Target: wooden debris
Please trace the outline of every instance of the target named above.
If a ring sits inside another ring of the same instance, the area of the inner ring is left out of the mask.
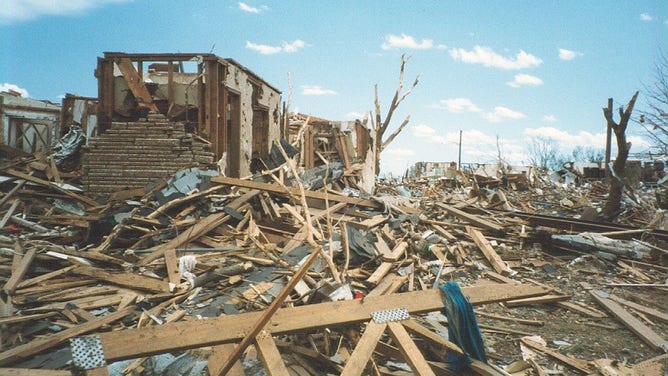
[[[481,250],[496,272],[502,274],[506,275],[510,275],[514,274],[514,272],[498,255],[490,243],[484,236],[481,232],[471,227],[467,227],[468,233]]]
[[[595,300],[605,308],[628,328],[641,338],[649,345],[654,348],[668,353],[668,342],[653,331],[639,320],[633,316],[616,302],[608,298],[608,294],[594,289],[591,293]]]
[[[539,185],[540,179],[509,179],[506,187],[500,178],[457,172],[457,182],[442,180],[409,180],[378,183],[377,196],[356,196],[363,145],[354,145],[344,133],[325,134],[321,126],[305,130],[313,143],[300,152],[310,167],[333,162],[344,175],[326,180],[311,170],[302,181],[299,162],[281,153],[287,163],[244,179],[216,176],[204,184],[175,191],[171,182],[152,182],[151,188],[120,190],[95,200],[65,186],[78,177],[56,167],[49,157],[35,157],[2,170],[13,186],[0,196],[2,231],[0,235],[0,281],[3,285],[0,365],[20,368],[37,356],[45,356],[69,338],[90,333],[100,338],[107,363],[135,359],[124,372],[138,375],[152,372],[150,358],[181,352],[208,363],[209,374],[243,375],[242,353],[260,360],[270,375],[371,374],[396,374],[386,360],[402,362],[416,374],[444,374],[443,350],[460,354],[463,350],[442,336],[447,324],[430,316],[444,309],[439,285],[446,280],[457,281],[473,305],[490,304],[478,312],[481,330],[499,353],[491,354],[490,365],[475,361],[469,367],[480,375],[507,375],[493,365],[494,360],[516,357],[510,346],[496,346],[500,337],[555,333],[555,326],[576,324],[593,332],[606,329],[604,336],[618,337],[616,319],[638,330],[639,338],[624,338],[626,349],[645,341],[652,344],[652,350],[624,353],[638,362],[633,369],[655,371],[658,363],[649,361],[666,346],[659,334],[665,332],[666,315],[661,304],[668,270],[662,259],[667,238],[657,221],[650,232],[637,219],[634,226],[593,223],[572,218],[581,206],[592,204],[592,193]],[[114,125],[105,136],[90,141],[98,151],[111,150],[139,138],[173,152],[194,139],[158,114],[149,114],[150,121]],[[601,232],[622,240],[640,236],[647,250],[641,262],[620,256],[613,264],[554,243],[551,235],[577,231]],[[616,359],[588,363],[575,357],[601,357],[615,344],[582,335],[571,355],[522,339],[525,344],[582,372],[621,372]],[[379,324],[369,319],[375,311],[405,308],[411,319]],[[603,298],[585,292],[602,286],[629,287]],[[524,365],[540,375],[555,372],[533,358]],[[122,177],[84,177],[89,184],[106,181],[112,189]],[[589,305],[593,298],[608,310],[615,303],[613,318]],[[62,370],[34,370],[33,374],[62,374],[72,366],[61,363]],[[304,181],[324,187],[318,190],[304,189]],[[472,184],[470,192],[446,185]],[[327,140],[335,150],[325,150],[316,143]],[[86,375],[107,374],[105,368],[86,371]],[[525,193],[518,188],[523,184],[534,185]],[[110,315],[128,313],[122,322]],[[502,211],[515,207],[531,213]],[[191,259],[184,273],[179,263]],[[631,315],[641,316],[651,328]],[[44,334],[60,326],[60,332]],[[431,323],[430,329],[417,322]]]

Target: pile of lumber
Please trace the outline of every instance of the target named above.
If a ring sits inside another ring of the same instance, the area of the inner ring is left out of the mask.
[[[449,340],[441,286],[446,281],[456,281],[475,308],[488,350],[489,363],[473,360],[467,372],[485,375],[528,374],[529,370],[538,374],[614,374],[626,367],[639,374],[660,368],[665,357],[666,308],[644,300],[631,301],[624,288],[649,289],[659,298],[667,293],[662,232],[615,227],[577,229],[562,217],[536,217],[522,212],[499,210],[498,198],[465,195],[462,190],[430,189],[431,194],[412,198],[383,194],[364,198],[345,195],[330,185],[316,191],[304,189],[291,165],[280,174],[241,179],[217,176],[186,175],[196,186],[173,190],[179,183],[171,181],[149,190],[119,191],[102,204],[45,179],[34,177],[28,170],[4,169],[14,180],[1,205],[6,232],[0,235],[2,299],[0,373],[20,375],[109,374],[235,374],[259,372],[275,375],[448,374],[445,353],[463,354],[462,345]],[[628,345],[645,349],[629,362],[605,358],[606,344],[581,344],[580,352],[563,353],[560,348],[535,337],[555,335],[547,315],[601,330],[629,328]],[[611,260],[553,244],[551,235],[595,231],[625,238],[643,235],[650,248],[643,260],[621,257]],[[534,356],[524,358],[525,348],[533,350]],[[73,206],[81,207],[81,212],[66,211]],[[378,316],[393,316],[388,322]]]

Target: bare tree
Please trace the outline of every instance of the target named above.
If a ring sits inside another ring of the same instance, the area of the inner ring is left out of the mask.
[[[668,154],[668,55],[664,52],[655,65],[654,74],[654,83],[644,85],[643,92],[647,103],[647,109],[641,111],[637,122],[645,129],[646,133],[651,140],[657,153],[662,154]]]
[[[528,147],[529,162],[534,166],[543,170],[556,169],[560,169],[565,159],[558,152],[555,145],[554,140],[548,137],[536,136],[531,139],[531,142]]]
[[[366,169],[362,175],[362,188],[371,193],[375,184],[375,179],[378,175],[380,171],[380,155],[387,147],[407,125],[410,120],[410,113],[393,133],[386,138],[383,138],[391,124],[391,121],[395,111],[401,103],[412,91],[417,85],[419,81],[419,76],[416,77],[412,85],[402,95],[403,84],[406,64],[410,58],[403,54],[401,60],[399,80],[398,86],[384,118],[382,118],[380,102],[378,95],[378,85],[374,85],[375,101],[375,113],[372,117],[370,127],[366,124],[370,118],[364,118],[364,125],[367,125],[370,130],[371,144],[370,150],[367,154],[366,163]]]
[[[637,91],[627,104],[626,109],[619,107],[619,123],[616,123],[613,118],[613,99],[609,97],[607,107],[603,108],[603,113],[607,123],[607,127],[613,131],[615,135],[617,147],[617,156],[612,166],[608,199],[600,215],[600,219],[607,220],[612,220],[620,213],[622,196],[624,187],[625,167],[631,145],[626,139],[626,129],[638,95]]]
[[[579,145],[574,148],[572,152],[572,156],[574,161],[581,162],[602,162],[605,157],[605,150],[592,147],[583,146]]]

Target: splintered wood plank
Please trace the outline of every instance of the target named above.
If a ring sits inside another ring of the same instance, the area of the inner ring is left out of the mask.
[[[22,280],[36,255],[37,250],[36,248],[32,248],[25,252],[25,253],[19,262],[16,268],[9,279],[5,284],[4,289],[9,295],[13,295],[16,290],[18,284]]]
[[[9,376],[71,376],[72,372],[64,370],[33,369],[21,368],[0,368],[0,375]]]
[[[157,112],[158,110],[147,88],[139,74],[129,58],[118,58],[114,60],[124,78],[129,88],[137,100],[139,106],[144,107]]]
[[[164,255],[166,268],[168,277],[170,283],[176,286],[180,283],[180,279],[181,277],[178,263],[178,259],[176,255],[176,249],[170,249],[166,251]]]
[[[608,298],[605,292],[597,290],[590,291],[590,292],[597,302],[605,308],[628,328],[632,331],[653,348],[664,352],[668,351],[668,342],[656,333],[650,328],[623,308],[620,304]]]
[[[136,309],[133,305],[124,309],[74,327],[70,328],[49,336],[33,340],[28,343],[21,345],[0,353],[0,365],[8,365],[19,361],[58,345],[69,339],[86,333],[121,319],[131,313]]]
[[[382,237],[378,237],[378,240],[374,243],[375,247],[379,254],[383,256],[384,257],[390,257],[392,252],[386,242]]]
[[[548,348],[541,344],[528,338],[520,338],[521,342],[533,349],[537,350],[555,358],[580,371],[586,374],[590,374],[591,370],[587,362],[579,359],[577,359]]]
[[[252,325],[260,318],[263,312],[250,312],[242,314],[223,316],[212,319],[173,323],[150,327],[129,329],[111,332],[99,333],[107,360],[119,360],[226,343],[237,342],[252,329]],[[278,309],[272,316],[268,324],[273,335],[278,335],[341,325],[360,323],[368,320],[372,312],[398,308],[405,308],[411,315],[443,309],[442,293],[435,289],[424,290],[373,297],[357,300],[331,302]],[[548,293],[544,287],[529,285],[491,284],[482,286],[462,287],[463,293],[473,305],[504,301],[515,298],[535,296]]]
[[[432,224],[432,226],[436,231],[438,233],[449,241],[456,241],[457,239],[454,235],[441,226],[436,224]]]
[[[210,375],[219,374],[224,362],[233,352],[235,345],[234,343],[228,343],[214,346],[212,353],[209,357],[207,367]],[[244,376],[245,374],[241,363],[238,359],[227,373],[226,376]]]
[[[349,170],[351,167],[351,165],[346,142],[346,136],[342,133],[338,133],[337,136],[337,148],[341,159],[344,163],[344,166],[345,170]]]
[[[374,285],[378,284],[381,280],[391,269],[393,265],[405,251],[408,246],[408,242],[401,242],[392,250],[391,254],[383,258],[384,262],[378,267],[366,281],[367,282]]]
[[[120,303],[123,297],[120,295],[113,295],[108,297],[98,296],[87,297],[71,301],[61,302],[44,305],[22,310],[25,313],[34,313],[65,309],[68,304],[74,304],[84,309],[89,309],[87,310],[103,307],[115,306]]]
[[[14,212],[21,202],[21,201],[17,199],[12,204],[3,217],[0,221],[0,228],[4,228],[9,219],[11,218]],[[8,196],[4,196],[6,197],[3,197],[2,201],[4,201],[4,199],[8,198]],[[2,207],[2,204],[0,204],[0,207]],[[25,183],[25,181],[22,182]],[[12,193],[11,191],[10,194]]]
[[[366,297],[370,297],[383,295],[390,294],[395,292],[405,283],[409,276],[408,275],[402,276],[394,274],[386,276],[378,283],[376,287],[367,294]]]
[[[452,206],[448,205],[438,202],[436,202],[435,205],[445,210],[450,214],[459,218],[463,219],[468,222],[482,228],[493,231],[503,233],[504,231],[504,227],[495,223],[486,220],[480,217],[475,215],[469,214],[463,211]]]
[[[266,371],[267,371],[270,376],[291,376],[284,363],[280,353],[271,335],[265,332],[256,337],[255,345]]]
[[[604,312],[594,309],[590,307],[585,307],[570,301],[560,301],[555,303],[555,305],[568,310],[582,314],[586,316],[598,318],[602,318],[609,317]]]
[[[490,263],[496,272],[505,275],[511,275],[515,273],[501,258],[494,249],[490,243],[480,231],[472,227],[467,227],[468,234],[471,237]]]
[[[406,330],[400,322],[390,322],[387,324],[391,336],[397,345],[414,372],[419,376],[428,375],[435,375],[419,349],[409,335]]]
[[[380,214],[382,215],[377,215],[373,217],[360,222],[349,222],[350,226],[365,230],[369,230],[378,226],[388,221],[389,216]]]
[[[31,321],[49,317],[54,316],[58,314],[58,312],[50,312],[46,313],[29,315],[22,315],[6,316],[0,317],[0,325],[15,324],[27,321]]]
[[[169,292],[168,286],[163,281],[153,278],[141,276],[133,273],[117,272],[112,273],[99,268],[85,266],[81,266],[73,270],[73,273],[90,277],[128,288],[154,292]]]
[[[537,304],[549,303],[570,300],[572,296],[566,295],[544,295],[544,296],[513,300],[505,302],[505,305],[509,307],[514,307],[526,305]]]
[[[29,174],[24,173],[20,171],[11,169],[7,169],[2,171],[3,172],[22,179],[41,185],[49,187],[72,198],[77,200],[89,206],[94,207],[99,205],[96,201],[83,195],[79,195],[75,193],[63,188],[56,184],[33,176]]]
[[[60,269],[29,279],[24,280],[18,284],[17,288],[24,288],[36,285],[47,280],[66,274],[76,267],[76,265],[73,265]]]
[[[610,294],[609,299],[648,315],[661,320],[668,323],[668,314],[662,312],[652,308],[644,306],[634,302],[626,300],[613,294]]]
[[[362,375],[366,366],[370,359],[372,354],[385,330],[388,325],[384,323],[380,324],[370,321],[367,325],[365,330],[361,338],[350,357],[346,362],[345,366],[341,373],[341,376],[355,376]]]

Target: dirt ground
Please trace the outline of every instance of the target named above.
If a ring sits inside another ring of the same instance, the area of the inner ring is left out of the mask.
[[[571,301],[606,313],[608,317],[601,318],[591,317],[563,308],[551,303],[509,308],[502,303],[485,305],[475,308],[478,312],[519,319],[537,320],[544,325],[538,326],[500,320],[479,315],[477,319],[482,328],[488,357],[497,365],[508,365],[523,358],[519,339],[525,335],[538,336],[543,339],[548,348],[584,361],[592,361],[598,359],[609,359],[632,365],[662,355],[663,351],[651,347],[596,302],[589,290],[601,290],[621,298],[664,313],[668,311],[668,289],[659,287],[609,286],[624,283],[625,273],[612,263],[588,255],[562,254],[557,258],[548,257],[552,261],[541,268],[530,265],[514,269],[520,271],[513,278],[521,281],[538,282],[571,296]],[[582,373],[549,356],[540,354],[535,361],[549,374],[578,375]],[[663,339],[668,338],[668,322],[630,310]],[[666,268],[657,265],[640,267],[653,280],[647,283],[666,284]],[[549,250],[543,250],[544,255],[550,255]],[[510,333],[502,333],[505,328]],[[664,358],[664,370],[667,365]]]

